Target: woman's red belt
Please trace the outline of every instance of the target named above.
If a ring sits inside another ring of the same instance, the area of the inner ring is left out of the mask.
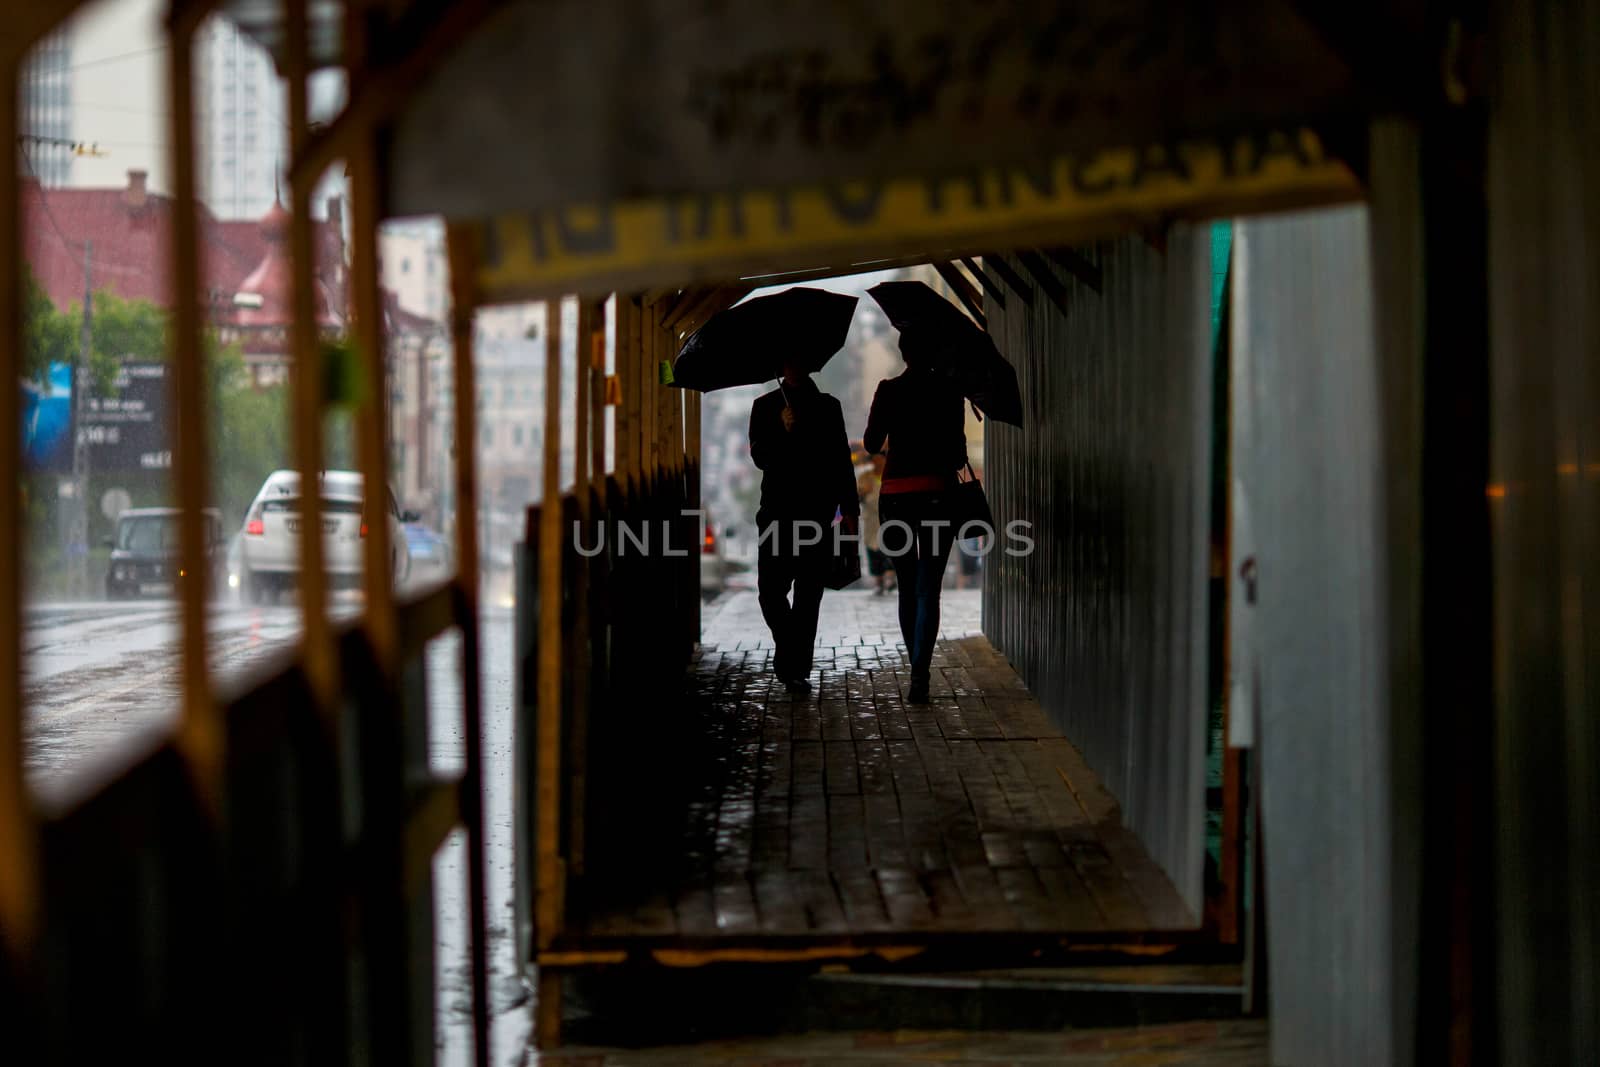
[[[879,492],[886,494],[921,492],[940,492],[950,488],[951,480],[941,475],[915,475],[883,479]]]

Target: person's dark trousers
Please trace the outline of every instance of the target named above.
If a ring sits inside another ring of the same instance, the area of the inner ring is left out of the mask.
[[[758,596],[763,615],[775,641],[774,672],[783,681],[805,679],[812,667],[827,555],[810,546],[797,548],[792,530],[785,519],[777,535],[761,540],[758,557]],[[758,519],[758,529],[765,530],[769,524]]]
[[[880,546],[891,558],[897,574],[899,619],[904,643],[911,663],[912,682],[927,683],[931,671],[931,661],[938,635],[940,615],[940,596],[944,573],[957,533],[949,524],[933,525],[929,522],[942,515],[944,502],[936,495],[920,494],[902,494],[904,499],[890,503],[887,496],[881,498],[886,526],[880,529]],[[890,527],[890,521],[905,524]]]

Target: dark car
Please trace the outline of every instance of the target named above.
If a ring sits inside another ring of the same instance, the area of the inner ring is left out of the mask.
[[[112,550],[106,578],[106,593],[109,600],[143,596],[172,596],[185,575],[179,564],[179,510],[172,508],[127,509],[119,516],[115,535],[108,542]],[[227,580],[226,547],[223,537],[220,511],[207,508],[204,515],[207,532],[210,570],[214,588],[220,589]]]

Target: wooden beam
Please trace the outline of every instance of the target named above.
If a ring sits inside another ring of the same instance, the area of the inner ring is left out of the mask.
[[[193,21],[176,19],[168,34],[168,92],[174,200],[172,215],[172,290],[176,304],[172,335],[173,409],[177,413],[174,470],[179,506],[179,558],[190,579],[179,585],[182,626],[183,708],[178,741],[197,783],[199,794],[211,805],[213,817],[221,817],[226,735],[219,705],[210,698],[207,616],[209,538],[204,513],[210,494],[208,455],[210,444],[202,314],[200,304],[201,280],[194,119]]]
[[[989,298],[994,300],[1000,308],[1005,309],[1005,295],[1003,289],[990,278],[982,266],[971,256],[961,257],[961,262],[982,287]]]
[[[1002,254],[985,254],[983,258],[986,267],[991,267],[1006,285],[1026,304],[1031,305],[1033,301],[1032,288],[1010,265]]]
[[[1063,314],[1067,313],[1066,289],[1037,252],[1029,251],[1019,251],[1015,254],[1029,274]]]
[[[950,262],[934,262],[933,267],[981,328],[987,329],[987,322],[982,307],[981,297],[974,285],[959,272]]]
[[[543,457],[538,536],[538,629],[535,726],[537,767],[534,785],[536,942],[539,949],[548,949],[561,932],[564,919],[565,874],[561,851],[562,700],[564,683],[562,616],[562,503],[560,487],[561,425],[561,317],[559,300],[546,301]]]
[[[446,58],[499,6],[498,0],[450,0],[421,9],[411,20],[407,40],[386,42],[385,54],[397,58],[388,65],[368,69],[351,78],[347,105],[334,121],[296,154],[290,169],[291,180],[303,180],[313,186],[337,159],[348,156],[355,148],[359,129],[385,121],[397,114],[429,73]]]
[[[314,485],[323,464],[323,355],[316,321],[314,281],[315,257],[311,213],[312,184],[290,180],[289,239],[292,275],[291,370],[293,456],[304,486]],[[321,712],[326,735],[336,745],[339,737],[338,658],[326,609],[326,581],[321,523],[322,501],[319,493],[301,494],[302,525],[298,541],[302,565],[299,585],[303,658],[307,680]],[[290,0],[286,7],[286,64],[291,152],[299,149],[308,139],[308,80],[310,75],[307,0]]]
[[[705,325],[711,318],[736,304],[755,289],[753,285],[729,285],[718,289],[712,296],[690,315],[681,320],[677,325],[678,329],[686,333],[691,333]]]
[[[7,386],[0,390],[0,470],[8,472],[5,491],[0,493],[0,528],[8,532],[0,541],[0,941],[12,947],[11,958],[20,964],[28,960],[37,939],[40,891],[35,812],[23,775],[23,710],[22,663],[24,540],[14,534],[26,526],[15,474],[23,468],[20,441],[20,413],[17,383],[23,380],[24,322],[21,296],[24,265],[20,232],[19,181],[15,164],[0,168],[0,378]],[[0,79],[11,89],[0,104],[0,144],[15,145],[19,123],[17,83],[21,49],[0,56]]]
[[[1075,249],[1063,246],[1042,250],[1050,259],[1097,294],[1102,294],[1103,278],[1101,268]]]

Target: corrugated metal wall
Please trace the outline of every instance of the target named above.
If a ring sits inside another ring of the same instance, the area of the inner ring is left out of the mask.
[[[1600,1063],[1600,678],[1600,440],[1600,69],[1594,57],[1600,38],[1600,3],[1536,4],[1503,2],[1490,38],[1498,54],[1489,137],[1489,217],[1492,411],[1491,480],[1503,495],[1492,497],[1495,586],[1497,888],[1500,1063]]]
[[[984,593],[984,631],[1008,656],[1047,710],[1122,804],[1124,820],[1141,838],[1198,916],[1202,912],[1206,633],[1211,401],[1209,228],[1174,229],[1163,252],[1134,237],[1083,250],[1101,268],[1102,292],[1058,272],[1066,292],[1064,313],[1034,284],[1031,305],[1009,292],[1004,309],[991,297],[984,306],[995,341],[1017,369],[1028,419],[1021,429],[992,422],[986,428],[986,485],[999,526],[1018,519],[1030,523],[1036,550],[1024,557],[992,555]],[[1014,272],[1028,277],[1019,260],[1007,257]]]
[[[1406,998],[1414,991],[1411,950],[1396,947],[1396,906],[1410,899],[1410,869],[1395,874],[1397,835],[1411,834],[1409,810],[1395,812],[1393,710],[1403,698],[1396,684],[1416,678],[1409,665],[1415,599],[1393,595],[1414,582],[1415,572],[1391,550],[1398,538],[1414,537],[1416,456],[1412,418],[1397,401],[1411,395],[1405,341],[1395,343],[1392,369],[1379,361],[1367,207],[1353,207],[1240,223],[1233,258],[1233,464],[1252,533],[1258,576],[1250,650],[1235,647],[1234,655],[1258,664],[1256,757],[1260,767],[1273,1062],[1308,1067],[1409,1062]]]

